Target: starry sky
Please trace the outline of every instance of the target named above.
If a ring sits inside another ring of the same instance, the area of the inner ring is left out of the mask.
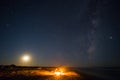
[[[29,54],[32,58],[31,62],[29,62],[29,65],[42,66],[54,66],[59,65],[74,66],[78,67],[81,66],[120,66],[120,11],[120,7],[119,5],[120,1],[118,0],[36,0],[1,0],[0,3],[0,64],[11,64],[22,65],[20,62],[20,56],[25,53]]]

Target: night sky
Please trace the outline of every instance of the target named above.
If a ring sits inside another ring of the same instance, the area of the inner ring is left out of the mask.
[[[22,65],[22,63],[20,63],[20,56],[26,53],[30,55],[31,55],[31,62],[29,62],[29,65],[40,66],[55,66],[62,65],[79,67],[80,66],[120,66],[120,1],[118,0],[53,0],[37,0],[39,1],[33,0],[1,0],[0,3],[0,64],[9,64]]]

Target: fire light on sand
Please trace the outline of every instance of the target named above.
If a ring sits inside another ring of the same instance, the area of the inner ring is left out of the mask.
[[[68,71],[64,68],[56,68],[55,70],[51,71],[41,71],[40,73],[41,75],[45,75],[48,76],[46,75],[50,76],[49,75],[57,77],[64,76],[79,76],[76,72],[70,71]]]

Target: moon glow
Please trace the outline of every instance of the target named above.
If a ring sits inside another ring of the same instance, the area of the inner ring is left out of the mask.
[[[30,56],[29,55],[25,55],[22,57],[22,61],[27,62],[31,61],[30,60]]]

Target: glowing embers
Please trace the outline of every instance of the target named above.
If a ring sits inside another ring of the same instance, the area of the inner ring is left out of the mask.
[[[62,74],[61,72],[55,72],[54,74],[58,76]]]
[[[56,68],[54,72],[54,75],[57,76],[78,76],[78,74],[72,71],[68,71],[64,68]]]
[[[56,77],[69,76],[73,77],[74,76],[79,76],[76,72],[67,70],[67,68],[63,68],[59,67],[60,68],[56,68],[56,69],[51,71],[43,70],[39,71],[39,74],[45,76],[52,76]]]
[[[64,70],[62,68],[58,68],[54,70],[56,71],[53,73],[57,76],[64,75]]]

